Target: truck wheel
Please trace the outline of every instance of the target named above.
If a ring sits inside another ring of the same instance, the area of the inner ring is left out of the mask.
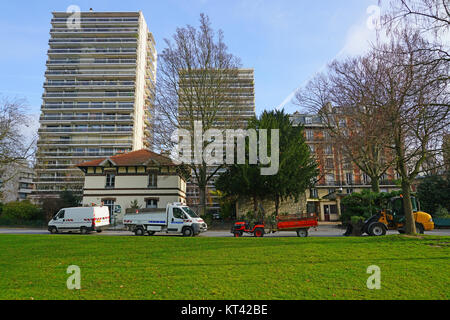
[[[417,233],[422,234],[424,234],[424,226],[420,223],[416,223],[416,229]]]
[[[306,229],[298,229],[297,232],[297,236],[300,237],[308,237],[308,230]]]
[[[81,227],[80,229],[80,233],[84,235],[85,235],[89,232],[88,231],[86,227]]]
[[[261,228],[257,228],[256,230],[255,228],[254,235],[256,237],[263,237],[264,235],[264,230]]]
[[[192,228],[188,227],[187,227],[183,229],[182,233],[184,237],[192,237],[194,234],[194,232]]]
[[[96,230],[97,233],[101,233],[103,231],[101,230]]]
[[[152,236],[156,233],[153,231],[149,231],[147,232],[149,236]]]
[[[140,228],[136,228],[134,232],[136,236],[142,236],[144,235],[144,231],[143,229],[139,227]]]
[[[56,227],[52,227],[50,230],[50,233],[53,234],[57,234],[58,233],[58,229]]]
[[[384,224],[379,222],[375,222],[371,224],[370,224],[368,228],[368,234],[371,236],[384,236],[386,233],[386,229]]]

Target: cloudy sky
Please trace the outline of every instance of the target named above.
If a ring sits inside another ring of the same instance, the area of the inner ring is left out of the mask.
[[[258,114],[265,109],[284,107],[286,111],[293,112],[298,108],[289,101],[294,91],[305,84],[316,72],[324,69],[327,64],[337,57],[362,53],[368,46],[368,41],[374,39],[373,19],[379,11],[376,7],[378,0],[277,0],[144,0],[72,1],[58,0],[43,0],[39,1],[2,1],[0,5],[0,36],[2,40],[2,49],[0,53],[0,96],[27,98],[30,112],[37,123],[40,110],[51,16],[51,11],[65,11],[71,5],[78,5],[83,12],[92,8],[96,11],[142,11],[155,38],[159,52],[164,48],[163,38],[170,38],[177,26],[198,25],[199,13],[206,13],[210,18],[214,28],[223,30],[230,51],[241,58],[244,68],[255,68],[256,109]],[[28,130],[31,134],[38,128],[36,124]]]

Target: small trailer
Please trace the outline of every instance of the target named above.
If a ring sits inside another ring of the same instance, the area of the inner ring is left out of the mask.
[[[203,232],[207,231],[207,224],[192,210],[187,206],[181,203],[168,203],[166,209],[139,209],[134,213],[125,215],[123,219],[123,224],[128,230],[133,232],[138,236],[142,236],[146,234],[153,235],[157,232],[174,233],[180,233],[186,237],[195,236]]]
[[[239,221],[234,224],[230,232],[236,237],[241,237],[245,233],[250,234],[256,237],[263,237],[264,235],[281,231],[296,231],[298,237],[308,237],[308,230],[312,227],[318,227],[318,218],[315,216],[306,217],[302,217],[298,215],[289,215],[287,216],[278,216],[273,223],[268,224],[262,223],[257,223],[251,226],[248,222],[244,221]]]

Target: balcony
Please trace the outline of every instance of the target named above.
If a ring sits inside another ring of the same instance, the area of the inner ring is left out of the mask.
[[[48,55],[130,55],[135,56],[137,51],[136,48],[122,48],[86,48],[78,49],[80,48],[64,49],[48,49]]]
[[[139,28],[121,27],[113,27],[105,28],[107,27],[99,28],[81,28],[71,29],[66,27],[64,28],[54,28],[50,29],[50,34],[57,35],[62,34],[66,35],[69,34],[73,34],[77,35],[81,33],[90,34],[88,33],[95,34],[136,34],[139,32]]]
[[[137,44],[137,39],[135,38],[60,38],[56,39],[50,39],[49,42],[50,45],[55,44],[72,44],[87,43],[85,44],[92,43],[105,43],[126,44]]]
[[[47,66],[64,65],[69,65],[67,66],[76,65],[109,65],[107,66],[114,65],[136,65],[136,59],[97,59],[99,58],[92,59],[82,58],[80,59],[52,59],[47,61]]]
[[[45,146],[52,146],[54,147],[59,146],[63,146],[67,147],[68,145],[73,146],[97,146],[102,145],[103,147],[108,146],[113,146],[122,147],[124,146],[131,147],[133,140],[113,140],[109,139],[89,140],[71,140],[73,139],[68,140],[50,139],[46,139],[44,140],[38,141],[37,145],[42,147]]]
[[[47,92],[43,94],[43,99],[55,99],[72,98],[76,99],[77,98],[102,99],[112,99],[121,98],[134,99],[134,92]]]
[[[43,122],[52,122],[56,121],[61,122],[73,122],[80,121],[85,122],[89,121],[100,122],[133,122],[134,118],[128,115],[105,116],[94,116],[41,116],[40,119]]]
[[[70,133],[74,134],[85,133],[120,133],[131,134],[133,130],[133,128],[132,127],[128,128],[77,128],[73,127],[75,128],[47,128],[39,129],[38,132],[41,133]]]
[[[115,87],[113,88],[120,87],[134,87],[135,84],[134,81],[123,81],[115,80],[117,81],[112,80],[108,81],[109,80],[97,81],[98,80],[77,81],[67,80],[69,81],[59,80],[49,80],[44,83],[44,87],[101,87]]]
[[[134,110],[134,103],[117,103],[111,102],[113,103],[89,102],[84,103],[47,103],[42,106],[43,111],[44,109],[52,110],[60,110],[64,111],[71,110],[77,110],[90,109],[90,111],[95,110],[112,110],[123,111],[127,110],[130,111]]]
[[[107,76],[116,77],[125,77],[134,78],[136,75],[135,69],[110,69],[106,70],[102,69],[93,69],[71,70],[62,70],[56,69],[58,70],[47,70],[45,74],[47,78],[49,77],[55,77],[59,76],[64,77],[72,76],[95,77],[99,77],[103,78]]]

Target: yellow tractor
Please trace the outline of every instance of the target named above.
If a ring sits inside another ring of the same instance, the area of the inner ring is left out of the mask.
[[[396,230],[400,233],[405,233],[405,217],[403,205],[403,200],[402,196],[390,198],[386,207],[386,208],[379,213],[373,216],[364,222],[363,233],[366,233],[371,236],[381,236],[386,234],[387,230]],[[413,210],[413,214],[416,226],[416,231],[422,234],[426,231],[434,230],[434,223],[430,214],[423,212],[418,209],[418,200],[412,195],[411,200]]]

